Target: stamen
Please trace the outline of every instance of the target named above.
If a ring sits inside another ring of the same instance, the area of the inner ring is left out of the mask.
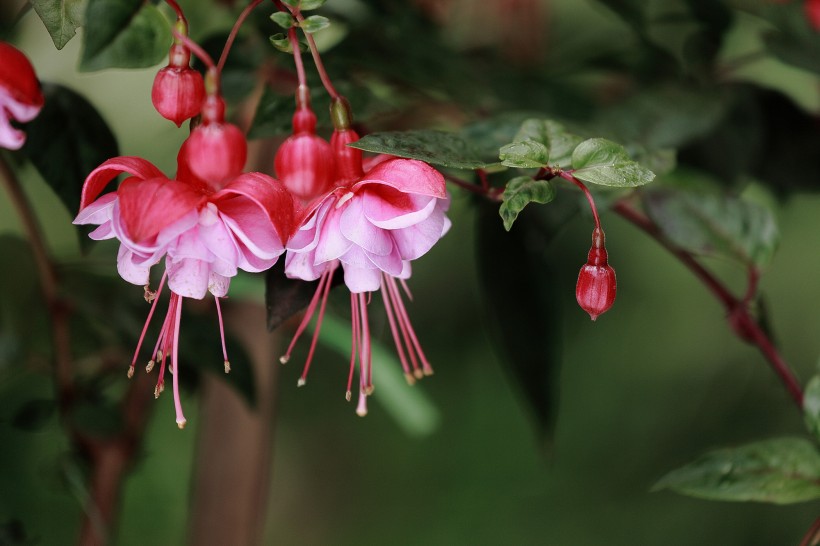
[[[154,393],[155,399],[158,399],[161,393],[164,389],[164,387],[162,384],[158,384],[154,389]]]
[[[227,353],[225,339],[224,326],[219,298],[215,296],[214,298],[216,305],[219,325],[220,333],[220,337],[222,345],[223,357],[225,364],[225,373],[230,373],[230,365]]]
[[[131,379],[134,375],[134,364],[133,364],[128,367],[127,375],[128,379]]]
[[[366,416],[368,412],[367,407],[366,399],[366,395],[364,392],[360,392],[359,399],[357,407],[356,412],[358,416],[362,417]]]
[[[316,324],[313,336],[306,361],[304,367],[300,380],[303,386],[306,382],[306,379],[318,340],[322,322],[330,289],[333,272],[336,268],[332,268],[325,272],[320,280],[319,290],[322,290],[322,297]]]
[[[155,361],[152,359],[151,361],[150,359],[145,368],[146,373],[150,373],[153,369],[155,365]]]
[[[293,349],[300,336],[304,331],[311,319],[315,310],[317,304],[321,295],[322,287],[322,277],[320,277],[320,281],[300,324],[295,333],[289,345],[285,354],[279,359],[282,364],[286,364],[289,360]],[[336,267],[331,267],[330,272],[334,271]]]
[[[359,293],[360,300],[359,304],[362,323],[362,336],[361,340],[362,348],[361,352],[362,358],[360,365],[360,375],[365,375],[362,379],[365,392],[372,391],[373,386],[372,375],[371,343],[366,301],[366,297],[364,293]]]
[[[391,332],[404,373],[406,378],[412,378],[407,360],[399,335],[392,307],[392,303],[390,299],[389,292],[385,286],[384,274],[382,275],[381,290],[382,296]],[[412,382],[408,381],[411,386],[415,381],[413,380]]]
[[[399,279],[399,281],[402,286],[403,290],[407,297],[409,301],[413,302],[413,296],[407,284],[405,279],[401,278],[403,279]]]
[[[157,291],[150,291],[150,284],[146,284],[144,287],[144,298],[147,303],[151,303],[157,298],[159,290]]]
[[[385,275],[383,278],[387,287],[387,291],[390,296],[390,305],[392,306],[407,352],[413,368],[413,376],[417,376],[416,372],[419,370],[419,363],[413,348],[407,325],[401,313],[399,312],[400,296],[395,289],[395,284],[391,282],[394,279]],[[400,346],[397,342],[397,348]]]
[[[179,378],[178,367],[179,328],[181,320],[181,297],[172,293],[172,300],[176,299],[174,324],[173,331],[172,358],[173,369],[178,373],[174,373],[173,378],[174,401],[176,413],[176,423],[181,430],[187,422],[183,414],[179,394],[179,389],[178,380]]]
[[[162,290],[166,279],[167,273],[166,271],[161,278],[158,289],[154,296],[153,302],[139,338],[137,346],[133,357],[131,366],[134,367],[136,363],[140,349],[149,325],[157,305],[159,299],[158,297]]]
[[[355,367],[359,332],[358,321],[358,299],[355,294],[350,293],[351,303],[351,323],[352,329],[351,352],[350,366],[347,386],[346,397],[348,403],[351,399],[352,395],[351,390]]]
[[[398,292],[395,279],[391,277],[387,280],[392,288],[394,297],[397,304],[397,313],[401,316],[401,320],[406,324],[407,330],[413,345],[423,365],[423,375],[432,375],[433,371],[424,354],[415,332],[410,321],[405,307]],[[417,373],[416,378],[421,378]]]

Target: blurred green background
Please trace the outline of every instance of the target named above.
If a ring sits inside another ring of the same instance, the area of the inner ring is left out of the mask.
[[[563,349],[556,386],[560,391],[557,426],[546,448],[504,354],[493,342],[475,259],[477,208],[472,197],[454,188],[449,235],[415,264],[409,312],[436,374],[412,388],[423,392],[422,407],[431,411],[419,426],[401,424],[379,399],[391,393],[377,387],[369,416],[361,420],[343,399],[348,360],[322,342],[306,388],[295,388],[308,341],[303,340],[289,365],[278,368],[270,471],[258,477],[270,494],[263,502],[264,544],[335,544],[762,545],[797,544],[820,510],[818,503],[785,506],[707,502],[649,489],[658,478],[709,449],[775,436],[803,433],[801,417],[760,355],[733,337],[719,304],[671,255],[619,218],[605,212],[611,265],[618,271],[619,297],[613,309],[593,324],[574,302],[574,276],[586,257],[590,226],[585,216],[572,219],[551,244],[549,253],[571,264],[553,278],[564,314],[553,322]],[[36,544],[71,544],[77,534],[84,498],[83,471],[68,455],[69,446],[54,414],[38,431],[15,428],[12,418],[26,400],[52,396],[46,362],[36,366],[0,368],[0,520],[19,519]],[[202,423],[197,393],[183,394],[189,426],[182,432],[174,425],[171,396],[158,399],[135,468],[126,481],[119,526],[111,543],[123,546],[184,544],[189,535],[193,469],[202,456],[195,447]],[[79,89],[96,105],[117,134],[122,155],[143,155],[169,173],[185,133],[155,115],[148,94],[156,69],[76,73],[79,39],[56,52],[39,20],[30,12],[20,23],[14,41],[30,56],[42,79]],[[817,334],[820,260],[817,243],[820,196],[799,192],[775,205],[783,239],[777,255],[762,281],[777,341],[803,381],[814,373],[820,342]],[[560,51],[580,53],[632,40],[629,30],[616,16],[594,2],[544,2],[550,20],[546,42]],[[20,172],[56,256],[76,256],[78,245],[68,214],[32,168]],[[738,75],[786,89],[803,107],[815,112],[820,104],[817,78],[769,59]],[[723,262],[709,261],[732,286],[743,287],[743,271]],[[15,212],[0,199],[0,230],[19,233]],[[727,46],[727,57],[750,46],[744,22]],[[207,15],[191,6],[192,24],[218,27],[225,13]],[[336,291],[330,309],[344,324],[348,315],[347,294]],[[263,300],[261,282],[249,280],[235,300]],[[389,349],[391,342],[377,301],[373,307],[374,329]],[[468,43],[475,36],[451,21],[456,43]],[[287,342],[291,331],[286,326],[275,336]],[[452,9],[470,9],[465,0]],[[325,60],[333,64],[333,48]]]

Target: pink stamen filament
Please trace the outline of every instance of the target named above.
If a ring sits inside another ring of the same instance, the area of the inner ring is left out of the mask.
[[[177,424],[180,429],[184,428],[186,421],[182,409],[179,392],[179,376],[180,374],[178,356],[179,336],[179,328],[181,320],[181,297],[172,293],[172,300],[176,300],[175,305],[174,316],[172,351],[173,379],[174,402],[176,414],[176,420]]]
[[[351,352],[350,366],[346,394],[347,401],[351,401],[351,395],[356,359],[359,332],[358,323],[358,299],[356,295],[350,292],[351,304],[351,321],[352,329]]]
[[[219,60],[217,67],[217,72],[221,73],[238,32],[240,28],[253,9],[260,4],[264,0],[253,0],[241,13],[237,19],[227,39]]]
[[[283,365],[288,362],[295,345],[309,323],[315,311],[315,309],[321,295],[322,279],[324,277],[320,277],[319,283],[315,292],[306,310],[302,320],[295,333],[284,355],[280,357],[280,361]],[[332,271],[336,270],[334,265],[331,270]]]
[[[407,324],[399,311],[399,302],[397,302],[398,294],[393,291],[393,286],[391,283],[392,277],[384,276],[384,281],[387,288],[387,292],[389,296],[389,301],[384,302],[386,307],[389,305],[393,308],[398,325],[413,369],[413,375],[417,378],[421,378],[422,374],[417,357],[414,351]]]
[[[220,302],[219,299],[221,298],[214,296],[217,311],[222,349],[226,374],[230,370],[230,366],[226,348],[224,324],[223,319]]]
[[[372,372],[371,344],[367,308],[367,299],[370,294],[359,293],[359,308],[361,316],[362,333],[360,348],[360,376],[364,390],[367,395],[371,394],[373,389]]]
[[[393,307],[388,290],[385,285],[384,273],[381,288],[382,295],[387,316],[392,335],[402,367],[408,382],[412,384],[414,381],[407,360],[404,349],[396,323],[393,311]]]
[[[148,328],[159,300],[167,276],[167,272],[162,274],[162,276],[155,296],[139,338],[137,346],[131,364],[131,368],[135,367],[139,352],[145,337]]]
[[[307,357],[300,380],[301,385],[305,384],[310,365],[313,357],[318,340],[322,322],[330,289],[333,272],[335,268],[325,271],[321,278],[318,290],[322,292],[321,303],[313,336]]]
[[[394,278],[388,277],[388,285],[392,291],[393,299],[396,305],[396,312],[399,317],[400,323],[404,323],[413,345],[422,363],[425,376],[433,373],[432,368],[426,358],[411,323]]]

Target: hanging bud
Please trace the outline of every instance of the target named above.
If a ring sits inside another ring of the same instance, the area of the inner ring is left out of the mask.
[[[334,129],[330,143],[335,161],[337,179],[344,182],[358,179],[363,175],[362,160],[362,151],[346,145],[359,140],[359,136],[352,128],[352,116],[349,104],[342,96],[331,101],[330,112]]]
[[[241,173],[247,159],[247,143],[243,134],[238,127],[224,121],[225,102],[217,94],[208,94],[202,109],[202,123],[193,130],[187,142],[187,152],[190,170],[197,177],[207,182],[211,189],[218,190]]]
[[[616,293],[616,278],[615,271],[608,264],[608,258],[605,246],[605,236],[602,229],[595,227],[592,236],[592,245],[588,254],[587,263],[581,268],[576,287],[576,298],[578,303],[590,316],[593,321],[611,307],[615,299]]]
[[[15,150],[21,148],[25,141],[25,133],[11,125],[10,120],[14,120],[22,123],[29,122],[37,116],[44,104],[44,97],[41,91],[40,85],[31,63],[23,53],[10,44],[0,41],[0,148]]]
[[[174,44],[170,49],[168,65],[157,73],[153,84],[151,96],[154,107],[165,118],[173,122],[179,127],[184,121],[197,115],[201,110],[205,93],[203,80],[201,74],[190,67],[190,52],[184,45]]]
[[[816,31],[820,31],[820,0],[806,0],[804,6],[805,15],[812,28]]]
[[[306,202],[322,194],[328,190],[333,181],[333,156],[329,143],[315,134],[316,117],[309,105],[309,93],[306,87],[300,86],[297,96],[297,108],[293,118],[293,134],[285,140],[279,148],[274,159],[274,168],[278,178],[293,196]]]

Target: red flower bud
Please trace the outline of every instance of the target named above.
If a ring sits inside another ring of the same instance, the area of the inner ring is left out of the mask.
[[[348,181],[356,180],[362,177],[364,173],[362,165],[362,151],[358,149],[347,146],[347,144],[355,142],[359,140],[358,134],[352,129],[346,129],[342,130],[334,130],[330,143],[334,155],[337,179],[343,182]]]
[[[202,109],[202,123],[194,129],[188,139],[188,156],[189,166],[194,175],[208,183],[214,189],[219,189],[242,172],[247,158],[247,143],[244,135],[238,127],[224,121],[224,102],[220,97],[213,95],[207,97]]]
[[[205,94],[203,79],[200,73],[190,68],[190,51],[182,45],[172,45],[169,55],[169,65],[159,71],[155,78],[151,95],[154,106],[163,117],[172,121],[179,127],[185,120],[192,118],[200,112]]]
[[[298,108],[293,117],[294,134],[287,138],[278,149],[274,159],[274,168],[278,178],[292,195],[304,201],[310,201],[328,190],[333,181],[334,160],[329,143],[315,134],[316,116],[309,108]]]
[[[820,0],[806,0],[804,7],[805,13],[808,20],[810,24],[815,31],[820,31]]]
[[[611,307],[614,302],[616,294],[616,277],[615,272],[608,264],[608,258],[605,246],[605,237],[603,231],[599,228],[595,228],[592,237],[592,246],[589,251],[587,263],[581,268],[576,287],[576,298],[578,303],[590,316],[593,321]]]

